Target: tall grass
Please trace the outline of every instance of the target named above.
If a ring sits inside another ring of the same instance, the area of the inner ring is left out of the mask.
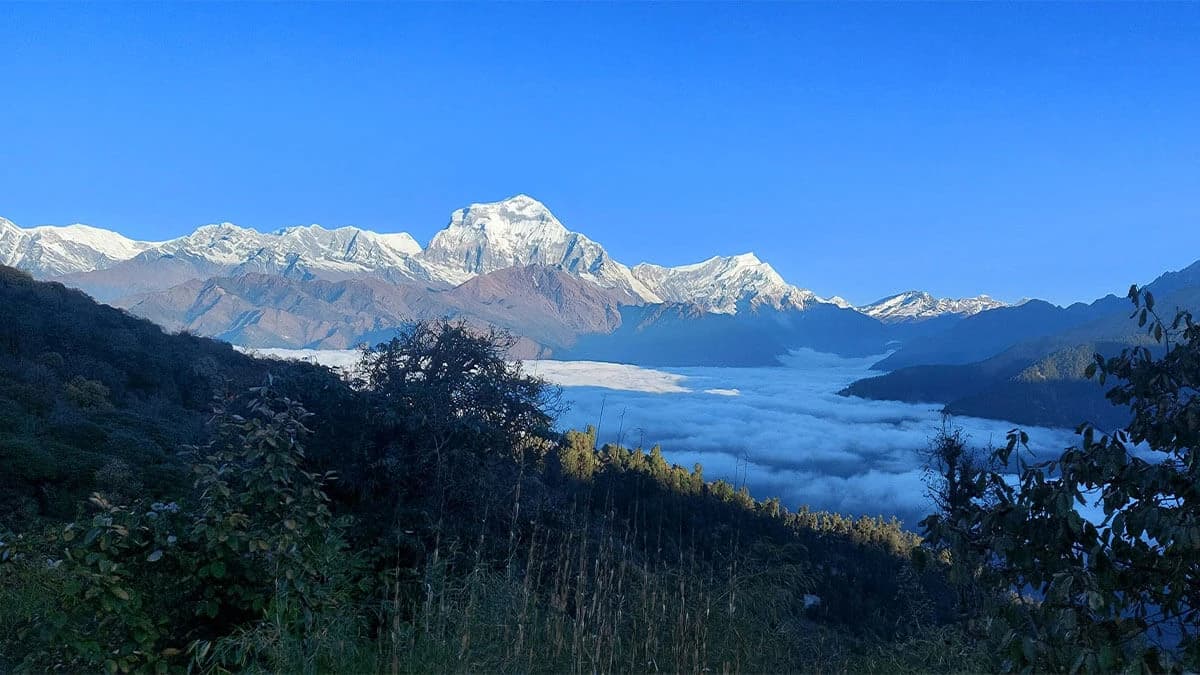
[[[815,571],[779,556],[761,541],[744,550],[737,531],[729,531],[724,546],[663,546],[664,531],[674,520],[666,513],[623,519],[608,510],[599,519],[585,519],[580,508],[569,513],[570,527],[545,527],[537,517],[523,534],[508,536],[507,555],[489,561],[480,553],[490,548],[482,533],[469,549],[440,541],[423,571],[419,594],[403,605],[394,593],[383,606],[385,632],[378,641],[380,671],[395,673],[422,672],[531,672],[576,673],[627,672],[886,672],[973,671],[987,668],[981,654],[950,629],[913,626],[901,640],[885,642],[829,628],[808,615],[803,595],[819,591]],[[915,582],[905,591],[921,593]]]

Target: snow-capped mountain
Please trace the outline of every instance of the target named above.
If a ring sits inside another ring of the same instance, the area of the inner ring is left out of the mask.
[[[945,315],[970,316],[988,310],[1005,306],[1007,304],[984,295],[962,299],[934,298],[930,293],[919,291],[908,291],[887,297],[856,309],[885,323],[896,323],[920,321]]]
[[[0,263],[20,267],[41,278],[55,278],[77,286],[106,301],[169,288],[188,281],[252,273],[332,280],[365,278],[394,282],[418,282],[431,288],[452,288],[486,274],[533,265],[555,268],[603,289],[622,305],[685,303],[708,312],[733,315],[744,309],[802,310],[815,303],[856,310],[887,323],[915,322],[942,315],[966,316],[1004,305],[985,296],[955,300],[934,298],[925,292],[910,291],[856,309],[839,297],[825,299],[785,281],[772,267],[751,253],[716,257],[694,264],[670,267],[643,262],[632,269],[613,259],[601,245],[581,233],[568,230],[544,204],[524,194],[495,202],[477,203],[453,212],[448,223],[424,249],[407,233],[382,234],[354,227],[327,229],[317,225],[289,227],[266,233],[226,222],[201,226],[190,234],[163,242],[136,242],[116,233],[83,225],[23,229],[0,218]]]
[[[267,233],[226,222],[201,226],[187,235],[159,243],[135,242],[118,234],[84,226],[22,230],[4,220],[0,235],[0,261],[21,267],[40,277],[63,277],[108,300],[119,296],[122,275],[131,280],[129,292],[143,293],[194,279],[252,273],[335,279],[369,276],[395,281],[421,281],[455,287],[473,278],[501,270],[532,265],[554,266],[580,279],[617,293],[623,304],[678,302],[694,304],[708,311],[733,314],[741,307],[803,308],[807,303],[828,301],[787,283],[772,267],[751,254],[713,258],[700,263],[670,268],[644,263],[632,269],[613,259],[598,242],[566,228],[544,204],[524,194],[496,202],[476,203],[452,213],[449,224],[435,235],[425,250],[407,233],[381,234],[353,227],[326,229],[317,225],[290,227]],[[125,265],[89,280],[87,273],[110,269],[125,261]]]
[[[382,234],[355,227],[296,226],[264,232],[226,222],[201,226],[185,236],[159,242],[136,242],[119,234],[87,226],[21,228],[0,218],[0,262],[79,288],[95,298],[165,325],[255,346],[345,347],[386,338],[407,319],[452,316],[480,326],[500,327],[517,335],[520,352],[528,356],[640,362],[652,365],[770,365],[790,349],[805,348],[857,356],[882,352],[890,344],[911,339],[913,335],[1004,304],[984,296],[950,301],[912,290],[857,309],[841,297],[824,298],[788,282],[771,266],[752,253],[714,257],[695,264],[668,267],[646,262],[631,268],[614,259],[599,243],[566,227],[545,205],[524,194],[495,202],[477,203],[455,211],[424,249],[407,233]],[[919,323],[943,315],[947,321]]]
[[[352,227],[344,227],[330,230],[317,225],[288,227],[272,233],[263,233],[229,223],[202,226],[189,235],[165,242],[146,253],[146,257],[167,255],[187,258],[226,268],[267,273],[284,273],[297,268],[309,273],[325,272],[334,275],[351,275],[393,272],[407,278],[420,278],[425,276],[411,258],[421,250],[419,244],[407,233],[381,234]]]
[[[624,291],[634,299],[646,302],[661,302],[660,298],[633,275],[628,267],[613,260],[603,247],[580,233],[569,231],[545,205],[526,195],[518,195],[499,202],[474,204],[454,212],[447,227],[435,235],[427,248],[419,256],[421,264],[429,271],[430,276],[457,285],[475,276],[513,267],[531,265],[557,266],[574,275],[603,287]]]
[[[778,309],[790,307],[801,308],[812,302],[825,302],[810,291],[790,285],[769,265],[760,260],[752,253],[725,257],[718,256],[699,263],[668,268],[648,263],[639,264],[632,269],[634,276],[664,300],[697,304],[712,312],[734,314],[741,307],[748,306],[754,308],[765,305]]]
[[[412,278],[427,278],[427,272],[412,260],[422,249],[408,233],[379,233],[352,227],[326,229],[317,225],[290,227],[270,233],[263,233],[228,222],[201,226],[188,235],[161,242],[135,241],[114,232],[80,224],[65,226],[42,226],[24,229],[0,217],[0,263],[21,268],[38,277],[49,278],[108,269],[126,261],[152,261],[166,257],[186,259],[212,269],[280,273],[286,268],[298,265],[305,269],[347,274],[366,274],[388,271]]]
[[[155,244],[135,241],[114,232],[79,224],[64,226],[42,226],[23,229],[6,219],[0,218],[0,263],[24,269],[39,277],[47,277],[106,268],[133,257]]]

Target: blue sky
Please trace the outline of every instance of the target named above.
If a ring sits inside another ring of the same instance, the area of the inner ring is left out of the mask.
[[[24,225],[83,221],[149,240],[176,236],[201,223],[228,220],[262,229],[311,222],[408,231],[425,242],[458,206],[524,192],[543,200],[569,227],[585,232],[623,262],[689,263],[716,253],[757,252],[793,283],[862,303],[910,287],[947,295],[1038,296],[1061,302],[1095,297],[1200,259],[1200,4],[913,4],[907,5],[717,4],[252,4],[20,5],[0,3],[0,214]]]

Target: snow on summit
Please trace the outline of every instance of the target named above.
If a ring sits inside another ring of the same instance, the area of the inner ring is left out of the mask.
[[[734,314],[742,303],[749,303],[753,308],[764,304],[779,309],[789,304],[797,307],[803,307],[805,303],[818,300],[812,292],[789,285],[769,264],[761,261],[753,252],[727,257],[717,256],[698,263],[668,268],[647,263],[640,264],[633,268],[634,275],[666,300],[698,304],[713,312]]]
[[[944,315],[968,316],[1007,305],[986,295],[960,299],[934,298],[930,293],[913,290],[887,297],[873,303],[858,308],[859,311],[887,323],[893,323],[918,321]]]
[[[454,212],[448,226],[437,234],[419,257],[433,274],[453,283],[461,283],[472,277],[516,266],[533,265],[559,266],[567,272],[603,287],[626,292],[633,298],[648,302],[659,302],[658,296],[636,279],[627,267],[613,260],[602,246],[580,233],[569,231],[541,202],[522,194],[498,202],[474,204]]]
[[[117,233],[81,224],[62,226],[41,226],[23,229],[6,219],[0,218],[0,263],[21,268],[40,278],[105,268],[133,257],[155,244],[131,240]]]

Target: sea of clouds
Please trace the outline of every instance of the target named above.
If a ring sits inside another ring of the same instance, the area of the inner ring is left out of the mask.
[[[792,353],[779,368],[670,368],[681,391],[665,392],[610,387],[601,368],[589,385],[568,384],[557,377],[560,366],[555,361],[526,362],[527,371],[564,385],[564,397],[572,407],[558,419],[563,428],[599,427],[599,441],[638,445],[660,444],[668,460],[690,468],[695,462],[702,464],[706,478],[745,482],[756,497],[779,496],[790,508],[803,505],[857,515],[895,515],[912,527],[930,509],[925,486],[925,451],[942,422],[940,405],[877,401],[841,396],[836,393],[854,380],[878,374],[868,368],[881,357],[851,359],[805,350]],[[978,447],[1002,445],[1013,423],[962,417],[953,419]],[[1042,456],[1059,452],[1074,442],[1073,430],[1026,427],[1032,449]]]
[[[591,362],[525,361],[525,371],[563,387],[563,399],[570,407],[557,419],[560,429],[598,426],[600,443],[619,442],[627,446],[660,444],[668,461],[690,468],[700,462],[707,480],[723,478],[739,485],[745,483],[756,497],[779,496],[791,509],[803,505],[850,514],[896,516],[912,527],[930,510],[924,481],[925,451],[941,423],[940,405],[877,401],[841,396],[836,393],[854,380],[874,375],[869,366],[881,357],[850,359],[803,349],[785,358],[783,366],[762,368],[675,368],[654,370],[629,365]],[[953,420],[977,446],[1002,445],[1013,423],[962,417]],[[1025,427],[1035,452],[1044,457],[1070,446],[1076,438],[1072,430]],[[306,350],[259,350],[272,356],[308,359],[342,367],[355,363],[357,352]]]

